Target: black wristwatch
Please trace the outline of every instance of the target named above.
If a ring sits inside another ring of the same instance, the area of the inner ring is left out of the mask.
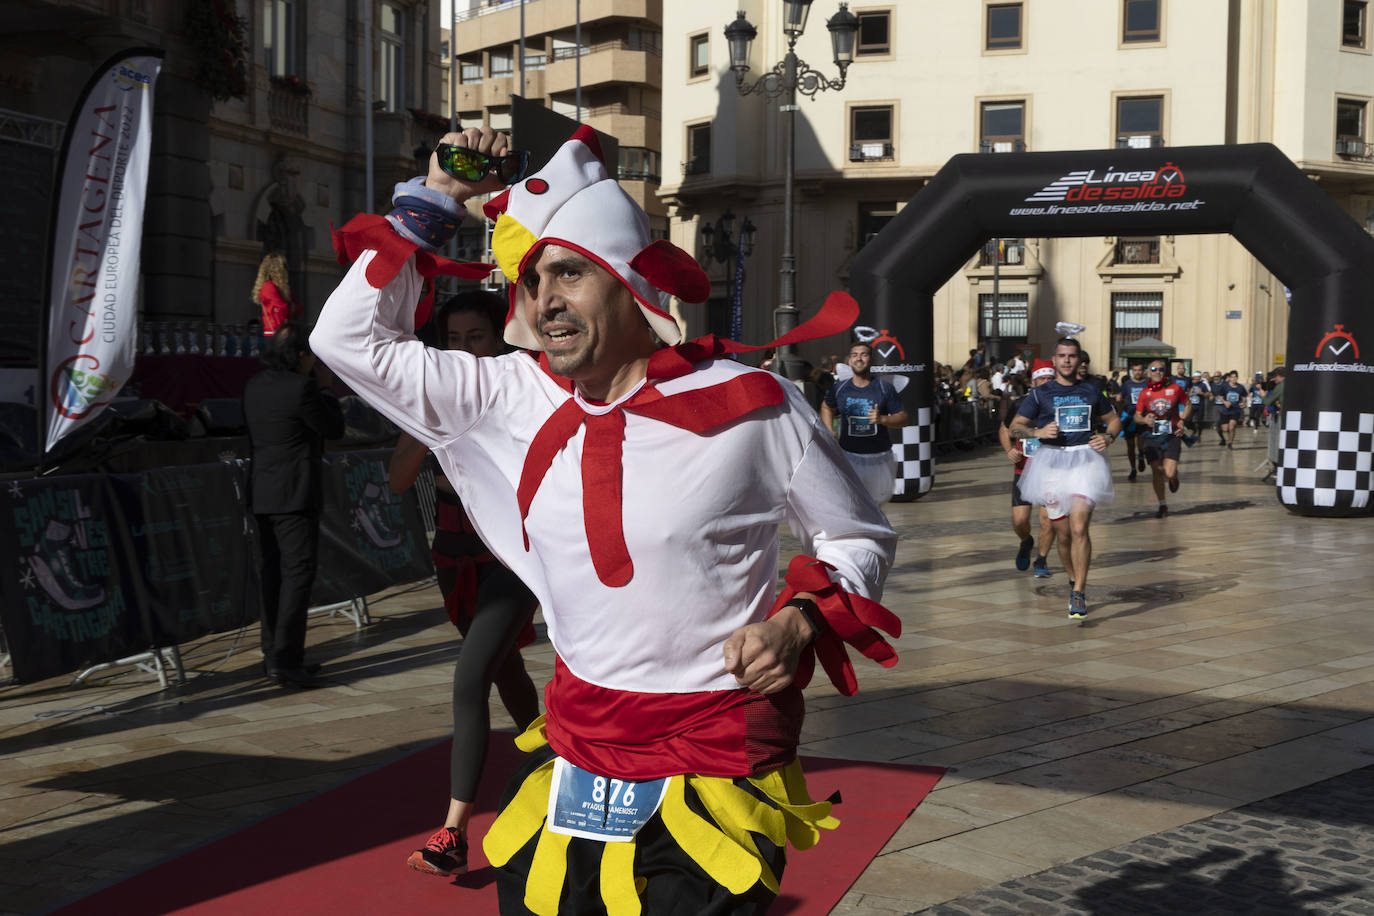
[[[812,628],[812,634],[811,643],[826,631],[825,620],[816,603],[812,599],[794,598],[788,602],[791,606],[796,607]]]

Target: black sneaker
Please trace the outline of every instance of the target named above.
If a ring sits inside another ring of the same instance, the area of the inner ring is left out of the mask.
[[[1037,578],[1045,578],[1050,576],[1051,572],[1048,566],[1047,557],[1038,555],[1033,564],[1033,575]]]
[[[468,843],[462,832],[455,828],[442,827],[430,837],[424,847],[413,852],[407,860],[407,864],[411,869],[432,875],[443,876],[461,875],[467,872]]]
[[[1139,455],[1137,459],[1137,471],[1143,472],[1146,468],[1146,460],[1143,455]]]
[[[1168,480],[1168,488],[1171,493],[1177,493],[1179,486],[1179,480],[1177,475]]]
[[[1157,511],[1156,517],[1161,519],[1167,517],[1168,513],[1168,508],[1166,504],[1160,504]]]
[[[1081,621],[1086,618],[1087,611],[1086,604],[1085,592],[1076,590],[1071,592],[1069,612],[1068,615],[1070,619]]]
[[[1137,478],[1137,471],[1133,468],[1129,473],[1128,478],[1129,481],[1134,482]]]
[[[1022,540],[1017,554],[1015,560],[1016,568],[1021,571],[1027,570],[1031,564],[1030,556],[1035,543],[1033,537],[1028,537]]]

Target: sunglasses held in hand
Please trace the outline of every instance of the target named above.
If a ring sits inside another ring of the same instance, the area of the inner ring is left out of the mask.
[[[505,185],[513,184],[524,178],[528,163],[528,151],[520,150],[513,151],[503,156],[491,156],[472,149],[440,142],[435,149],[439,165],[448,174],[463,181],[479,182],[490,173],[495,173]]]

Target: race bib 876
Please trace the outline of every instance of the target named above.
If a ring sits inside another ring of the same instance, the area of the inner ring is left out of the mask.
[[[601,776],[578,767],[560,757],[556,757],[549,800],[547,828],[554,833],[608,842],[630,842],[657,811],[662,802],[671,777],[639,782]]]

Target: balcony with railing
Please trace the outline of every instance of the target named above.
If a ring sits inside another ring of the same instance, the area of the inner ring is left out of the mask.
[[[682,169],[684,176],[704,175],[710,173],[710,163],[709,156],[700,156],[690,158],[683,162]]]
[[[980,153],[996,153],[1025,152],[1027,148],[1024,138],[1006,138],[1006,139],[981,140],[979,149]]]
[[[310,97],[310,90],[302,83],[275,78],[270,81],[268,92],[268,107],[269,122],[272,129],[298,134],[303,136],[308,133],[308,121]]]
[[[1162,147],[1165,145],[1163,136],[1155,134],[1132,134],[1128,135],[1118,135],[1116,139],[1116,149],[1145,149]]]
[[[849,149],[849,162],[871,162],[892,161],[895,156],[895,147],[893,143],[889,142],[872,141],[851,143]]]
[[[1335,140],[1335,155],[1344,159],[1358,159],[1363,160],[1374,159],[1374,144],[1365,143],[1362,139],[1354,137],[1342,137],[1338,136]]]
[[[662,86],[662,43],[658,33],[647,33],[631,38],[621,38],[579,46],[561,46],[553,49],[547,69],[547,92],[573,91],[578,84],[579,57],[582,88],[613,84],[635,84],[657,89]]]

